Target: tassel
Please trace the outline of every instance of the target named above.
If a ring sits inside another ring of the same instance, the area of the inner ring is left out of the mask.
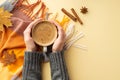
[[[71,46],[75,46],[74,47],[82,49],[87,50],[87,47],[83,45],[79,44],[75,45],[74,43],[78,40],[80,39],[84,36],[83,32],[76,33],[75,35],[74,31],[75,33],[75,26],[72,22],[67,28],[66,31],[66,39],[64,47],[65,50],[69,49]]]
[[[28,0],[19,0],[16,5],[15,8],[15,9],[19,9],[33,20],[37,18],[44,18],[46,12],[48,8],[46,6],[41,0],[36,0],[38,1],[32,4],[30,4]],[[36,12],[33,11],[37,8],[38,8]],[[39,6],[41,7],[38,7]]]

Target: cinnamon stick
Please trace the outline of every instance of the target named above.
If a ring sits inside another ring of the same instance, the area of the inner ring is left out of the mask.
[[[77,20],[77,18],[75,17],[63,8],[60,10],[69,17],[74,21],[76,22]]]
[[[74,15],[78,20],[80,24],[83,24],[82,20],[80,18],[76,12],[72,7],[71,10]]]

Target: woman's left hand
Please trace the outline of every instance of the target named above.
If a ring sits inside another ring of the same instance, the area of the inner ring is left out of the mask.
[[[31,30],[33,26],[39,22],[40,22],[40,19],[37,19],[35,20],[29,24],[27,28],[25,29],[24,34],[24,39],[26,47],[26,51],[36,51],[37,49],[37,47],[32,38],[30,34],[31,34]]]

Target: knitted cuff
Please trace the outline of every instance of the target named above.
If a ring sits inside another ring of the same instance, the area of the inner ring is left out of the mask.
[[[41,60],[42,57],[40,53],[38,52],[25,52],[25,58],[24,56],[25,63],[23,64],[27,64],[24,66],[28,69],[33,69],[37,71],[40,67],[40,63],[42,59]]]
[[[52,80],[62,79],[63,80],[69,80],[67,69],[65,63],[63,52],[63,51],[59,52],[55,52],[50,54],[49,56],[50,60],[51,72],[52,76]],[[58,77],[59,77],[59,78],[58,79]]]
[[[24,61],[23,70],[22,75],[22,77],[23,75],[22,80],[38,80],[39,79],[40,80],[41,78],[41,63],[40,65],[41,59],[41,54],[37,52],[25,52]]]
[[[63,57],[62,52],[53,52],[55,53],[50,53],[49,57],[50,59],[50,63],[53,67],[54,65],[54,69],[59,68],[61,67],[59,66],[63,64]]]

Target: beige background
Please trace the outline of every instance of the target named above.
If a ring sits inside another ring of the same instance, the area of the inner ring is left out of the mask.
[[[61,12],[61,8],[66,8],[69,12],[71,8],[74,8],[77,12],[81,18],[84,23],[84,25],[82,26],[78,23],[76,23],[76,27],[75,25],[77,31],[83,31],[85,35],[86,36],[75,43],[79,44],[83,44],[87,46],[88,48],[88,50],[87,51],[80,49],[72,47],[67,51],[66,50],[65,56],[68,69],[71,80],[120,80],[120,35],[119,37],[120,31],[120,0],[43,0],[49,8],[53,13],[58,12],[59,12],[60,16],[64,14]],[[50,80],[50,72],[49,63],[47,63],[43,65],[43,79],[46,80]],[[80,9],[82,6],[86,6],[87,7],[89,11],[88,14],[84,15],[80,13]]]

